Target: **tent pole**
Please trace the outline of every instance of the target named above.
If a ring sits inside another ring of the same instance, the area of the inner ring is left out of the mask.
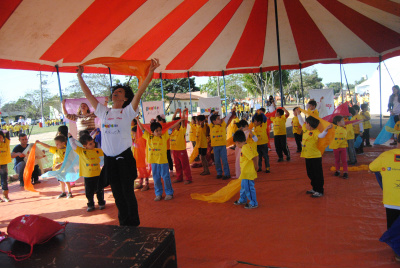
[[[192,114],[192,103],[191,92],[190,81],[189,72],[188,70],[187,75],[188,82],[189,88],[190,102],[190,106],[191,110],[190,114]]]
[[[283,99],[284,99],[283,93],[282,80],[281,59],[280,54],[280,49],[279,32],[278,17],[277,6],[277,2],[278,1],[274,0],[275,12],[276,31],[277,43],[278,60],[279,70],[280,91],[281,99],[281,106],[284,107],[284,103]]]
[[[110,89],[113,85],[112,84],[112,80],[111,71],[110,67],[108,67],[110,80]]]
[[[382,57],[383,56],[379,55],[379,87],[380,103],[380,127],[382,130],[382,96],[381,91],[382,93],[381,86],[382,86],[381,81],[381,65]]]
[[[340,87],[342,98],[342,103],[343,105],[344,96],[343,98],[343,93],[342,78],[342,59],[340,59],[340,77],[341,81],[340,83]]]
[[[225,100],[225,114],[229,113],[228,112],[227,107],[226,90],[226,86],[225,81],[224,70],[222,70],[223,81],[224,85]]]
[[[145,124],[144,112],[143,108],[143,104],[142,99],[140,99],[140,103],[142,112],[143,122]],[[139,80],[137,77],[137,83],[139,88]]]
[[[261,107],[263,107],[264,99],[264,87],[262,79],[262,67],[260,67],[260,82],[261,88],[262,102]]]
[[[304,97],[305,99],[304,92],[303,84],[302,75],[302,65],[303,64],[299,63],[300,76],[301,86],[302,93],[303,105],[303,109],[305,109],[305,101]]]
[[[41,116],[43,127],[45,127],[45,124],[43,114],[43,95],[42,80],[42,74],[40,70],[40,83],[41,99]]]
[[[161,87],[162,98],[163,106],[164,116],[165,114],[165,108],[164,95],[163,84],[162,73],[160,72]]]
[[[55,66],[57,73],[58,82],[59,88],[60,99],[61,103],[63,99],[62,96],[62,92],[60,78],[59,71],[59,67],[60,66],[56,65]]]

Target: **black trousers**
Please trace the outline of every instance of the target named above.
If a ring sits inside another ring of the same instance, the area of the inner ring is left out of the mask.
[[[364,142],[365,140],[365,145],[370,145],[370,129],[364,129],[363,136],[363,144]]]
[[[268,150],[268,144],[265,144],[261,145],[257,145],[257,151],[259,155],[258,164],[259,169],[262,169],[262,158],[264,158],[265,163],[265,167],[268,168],[270,167],[269,161]]]
[[[279,158],[283,158],[283,152],[286,156],[290,157],[290,152],[287,145],[286,135],[275,135],[274,138],[276,152]]]
[[[171,151],[169,150],[167,150],[167,156],[169,168],[170,171],[174,170],[173,169],[173,161],[171,155]]]
[[[306,158],[305,157],[307,174],[311,181],[311,185],[314,191],[321,193],[324,193],[324,187],[323,189],[324,183],[324,179],[322,165],[322,157],[318,158]]]
[[[388,208],[386,208],[387,227],[388,230],[397,219],[400,215],[400,210]]]
[[[94,200],[94,194],[96,194],[99,206],[100,205],[105,205],[104,194],[104,190],[103,188],[99,188],[99,182],[100,176],[95,176],[97,177],[84,177],[85,187],[85,194],[88,201],[87,205],[88,207],[92,207],[95,205]]]
[[[120,226],[136,226],[140,225],[140,221],[138,211],[138,206],[134,191],[134,181],[137,177],[136,162],[130,148],[127,149],[119,155],[112,157],[104,155],[104,166],[101,172],[101,183],[100,187],[104,188],[107,184],[107,182],[111,185],[111,189],[118,209],[118,215]]]
[[[297,151],[299,151],[299,153],[302,149],[302,134],[300,134],[294,133],[294,137],[296,142],[297,147]]]

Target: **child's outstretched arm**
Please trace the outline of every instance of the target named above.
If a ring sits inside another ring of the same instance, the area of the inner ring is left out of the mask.
[[[179,108],[177,109],[176,109],[174,113],[172,118],[175,118],[177,113],[181,111],[181,109]]]
[[[145,130],[142,124],[139,119],[140,118],[137,118],[137,122],[139,127],[142,132]]]
[[[52,146],[49,145],[39,141],[38,139],[36,142],[37,143],[48,149]]]
[[[186,108],[183,110],[182,119],[182,124],[185,125],[188,120],[188,118],[186,118],[186,113],[188,110],[188,108]]]
[[[184,119],[185,118],[182,118],[180,119],[169,128],[172,129],[173,129],[181,123]]]
[[[155,69],[159,67],[160,65],[159,60],[157,59],[152,59],[151,62],[151,64],[149,72],[146,78],[141,84],[138,89],[138,91],[135,95],[131,103],[133,110],[136,111],[138,107],[141,97],[151,81],[152,80]]]
[[[89,101],[95,110],[97,109],[98,101],[93,95],[83,79],[82,75],[84,71],[84,70],[83,66],[78,66],[77,74],[78,80],[82,90],[85,95],[85,96]]]
[[[288,110],[287,112],[287,109],[283,107],[282,108],[284,111],[285,112],[285,116],[286,118],[289,117],[290,114]]]
[[[330,129],[334,126],[331,124],[329,125],[325,128],[323,132],[318,135],[318,138],[324,138],[327,134],[329,129]]]

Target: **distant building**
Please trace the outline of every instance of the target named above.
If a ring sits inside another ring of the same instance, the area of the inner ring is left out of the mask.
[[[7,123],[18,122],[18,121],[21,115],[24,118],[26,118],[26,112],[16,111],[14,112],[1,112],[0,116],[2,120],[3,120]]]
[[[189,114],[190,112],[190,94],[188,93],[178,93],[175,95],[174,93],[167,93],[166,96],[164,103],[166,109],[167,109],[169,105],[169,111],[165,110],[166,114],[171,113],[169,114],[174,114],[175,110],[179,108],[183,110],[185,107],[189,109]],[[208,93],[200,93],[200,91],[196,91],[191,93],[192,107],[193,113],[196,113],[199,99],[208,97]]]

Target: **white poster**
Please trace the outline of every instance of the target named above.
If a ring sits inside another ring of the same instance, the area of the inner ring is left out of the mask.
[[[152,101],[150,102],[143,102],[143,114],[145,122],[146,123],[150,123],[151,119],[155,119],[157,115],[161,115],[164,114],[164,110],[163,107],[164,103],[161,101]]]
[[[320,107],[319,112],[319,117],[322,118],[333,113],[334,109],[334,93],[333,89],[315,89],[313,90],[309,90],[310,99],[314,99],[317,103],[317,107],[318,107],[322,96],[323,97],[322,104]]]
[[[210,98],[201,98],[199,99],[199,103],[200,113],[205,115],[209,114],[211,110],[214,110],[221,114],[221,98],[219,97],[214,97]]]

